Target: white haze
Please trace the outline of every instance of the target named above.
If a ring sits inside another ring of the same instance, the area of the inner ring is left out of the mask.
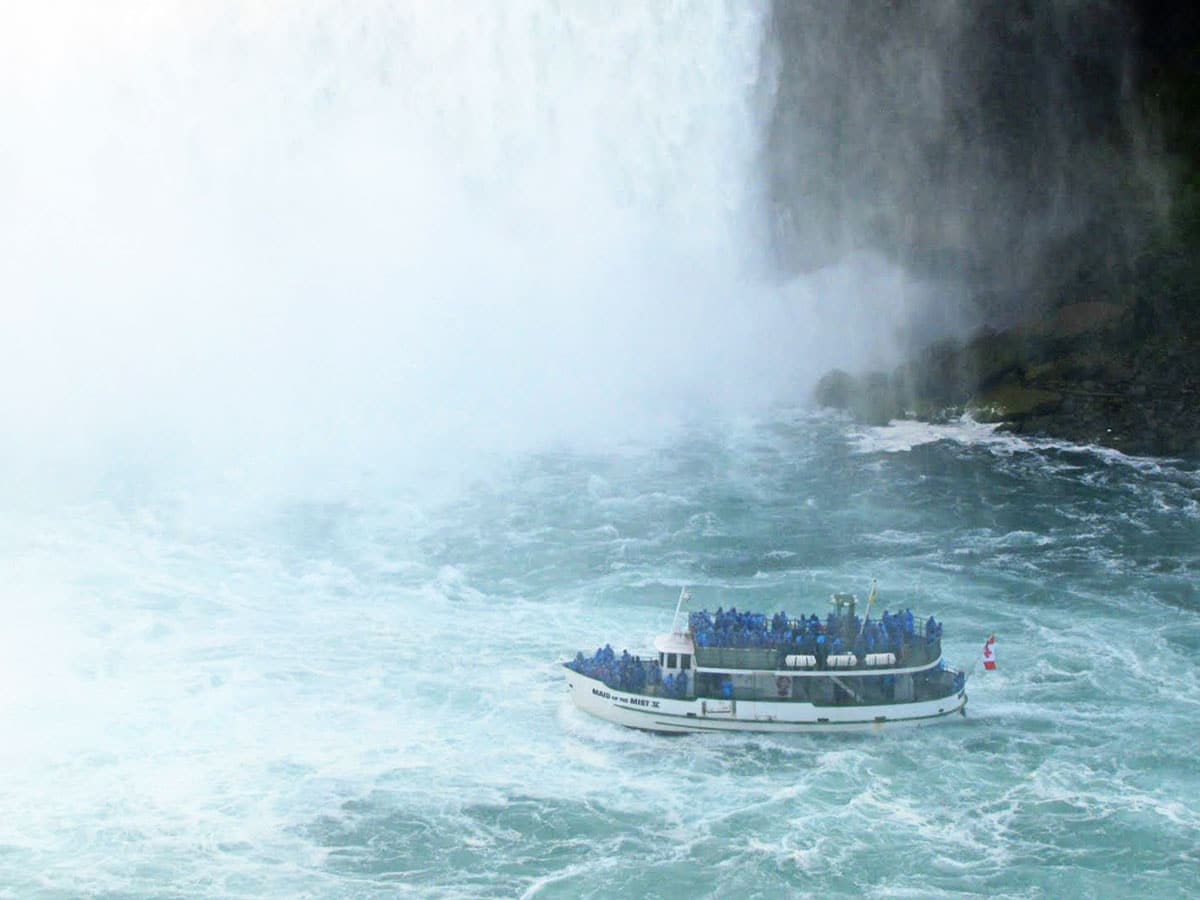
[[[528,0],[505,3],[80,3],[6,4],[0,40],[0,217],[3,353],[0,357],[0,405],[9,478],[134,466],[148,469],[270,473],[285,480],[436,465],[453,450],[500,452],[561,442],[591,444],[647,437],[696,417],[753,414],[776,402],[800,402],[823,369],[891,359],[915,286],[887,267],[859,260],[780,289],[764,270],[759,167],[763,126],[774,88],[762,51],[766,4],[568,4]]]

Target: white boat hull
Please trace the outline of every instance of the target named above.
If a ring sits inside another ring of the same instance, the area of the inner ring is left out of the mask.
[[[565,672],[572,699],[577,707],[600,718],[635,729],[666,733],[752,732],[775,733],[876,731],[897,726],[920,726],[942,721],[964,710],[967,702],[966,690],[935,700],[871,706],[820,706],[798,701],[760,701],[697,699],[672,699],[622,692],[568,668]]]

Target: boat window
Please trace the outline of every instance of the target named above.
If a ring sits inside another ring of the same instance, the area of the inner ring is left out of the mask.
[[[667,668],[674,669],[676,666],[677,655],[674,653],[667,653]]]
[[[690,668],[690,654],[681,654],[680,661],[680,667],[685,669]]]
[[[666,666],[666,654],[661,652],[660,651],[659,657],[659,661],[661,666]]]

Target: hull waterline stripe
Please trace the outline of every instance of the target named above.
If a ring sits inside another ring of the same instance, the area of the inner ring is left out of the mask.
[[[819,728],[825,730],[843,726],[860,725],[898,725],[947,717],[959,711],[960,706],[944,712],[906,718],[889,718],[882,722],[878,722],[874,719],[855,720],[834,722],[830,721],[811,722],[807,721],[790,721],[784,722],[764,720],[745,720],[731,719],[727,720],[733,727],[721,727],[697,724],[704,720],[684,719],[680,723],[657,720],[655,724],[668,727],[681,728],[692,731],[730,732],[751,730],[748,726],[753,726],[753,730],[777,730],[776,727],[791,730],[799,726]],[[627,725],[624,727],[642,728],[636,725]],[[615,724],[625,724],[608,719]],[[656,731],[658,729],[643,729]]]
[[[746,719],[730,718],[722,720],[730,723],[788,727],[799,726],[827,726],[877,724],[876,718],[848,720],[834,722],[826,720],[817,722],[797,720],[784,721],[761,719]],[[888,717],[885,723],[901,723],[935,719],[951,715],[965,707],[968,697],[962,696],[962,702],[945,711],[918,716],[902,716]],[[668,725],[677,722],[692,729],[727,731],[732,729],[715,726],[702,726],[698,724],[706,719],[682,714],[669,717],[675,722],[666,722],[658,719],[657,724]],[[615,704],[611,704],[613,709],[657,717],[664,716],[662,712]],[[956,699],[958,695],[950,695]]]

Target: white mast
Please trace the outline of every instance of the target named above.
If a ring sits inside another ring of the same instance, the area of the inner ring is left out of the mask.
[[[871,589],[867,602],[867,607],[858,636],[861,637],[864,632],[870,613],[870,609],[876,598],[876,580],[873,578]]]
[[[681,589],[672,623],[671,630],[673,634],[678,634],[682,633],[677,630],[677,623],[683,605],[685,601],[690,599],[690,596],[687,592],[685,585]]]

